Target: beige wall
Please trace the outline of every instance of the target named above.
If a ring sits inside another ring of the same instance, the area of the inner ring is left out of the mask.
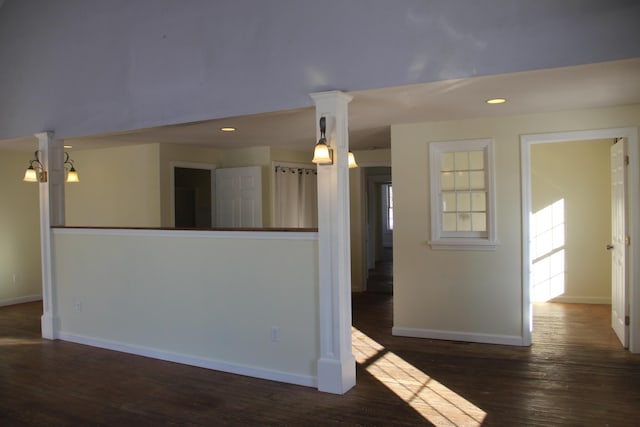
[[[640,123],[640,105],[633,106],[470,120],[412,124],[392,126],[392,167],[395,209],[394,252],[394,328],[413,331],[417,334],[486,341],[517,342],[522,336],[522,277],[520,136],[526,134],[621,127],[637,127]],[[497,211],[497,237],[500,243],[495,252],[449,251],[431,249],[427,242],[430,238],[430,206],[428,166],[428,148],[429,142],[492,137],[495,141],[495,167]]]
[[[313,154],[312,147],[309,147],[309,149],[305,151],[297,151],[285,149],[277,148],[271,148],[271,161],[294,163],[307,164],[311,166],[314,164],[311,161]]]
[[[531,147],[532,209],[535,219],[536,213],[558,201],[564,205],[564,245],[553,252],[564,250],[564,290],[554,301],[589,303],[611,303],[611,255],[605,249],[611,238],[610,148],[612,140],[587,141],[545,144],[535,144]],[[545,275],[539,278],[542,294],[549,288]],[[551,289],[553,297],[557,293]]]
[[[76,226],[171,227],[171,190],[170,185],[171,163],[178,162],[207,166],[212,165],[218,168],[227,168],[249,166],[262,166],[263,224],[270,227],[272,223],[272,161],[313,164],[309,161],[309,153],[297,151],[259,147],[225,150],[182,144],[146,144],[102,149],[80,150],[70,152],[80,175],[80,183],[66,186],[67,225]]]
[[[70,226],[158,227],[161,225],[160,216],[160,187],[159,144],[148,144],[89,150],[70,151],[81,181],[76,184],[65,185],[66,211],[66,224]]]
[[[391,149],[376,149],[374,150],[354,150],[354,155],[358,164],[364,167],[383,166],[391,166]]]
[[[60,335],[62,339],[226,371],[310,386],[316,383],[317,361],[320,356],[317,233],[295,233],[140,230],[91,230],[61,229],[55,231],[52,241],[55,254],[56,305],[60,322]]]
[[[29,151],[19,152],[3,150],[0,154],[0,194],[3,200],[0,204],[0,306],[37,299],[41,296],[40,233],[38,183],[27,183],[22,181],[29,160],[33,159],[33,153]]]

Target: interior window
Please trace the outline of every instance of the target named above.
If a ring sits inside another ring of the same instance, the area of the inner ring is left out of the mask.
[[[495,233],[495,216],[493,205],[492,144],[492,140],[474,140],[430,143],[431,208],[432,234],[430,243],[432,247],[443,249],[494,249],[496,244]]]

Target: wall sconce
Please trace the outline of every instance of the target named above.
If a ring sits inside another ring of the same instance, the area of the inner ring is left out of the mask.
[[[28,182],[47,182],[48,178],[48,174],[43,165],[39,159],[39,151],[35,151],[34,154],[35,159],[29,161],[29,165],[25,172],[23,181]],[[70,159],[69,154],[65,152],[64,168],[67,173],[66,182],[72,183],[73,182],[79,182],[79,178],[72,159]]]
[[[329,147],[327,146],[325,134],[326,132],[326,117],[321,117],[319,122],[321,138],[319,140],[314,149],[314,156],[312,160],[313,164],[327,165],[333,163]]]
[[[47,172],[44,168],[43,164],[39,161],[39,151],[35,151],[34,155],[35,159],[29,161],[29,165],[25,172],[24,176],[23,181],[28,182],[47,182]]]
[[[64,166],[67,171],[67,173],[66,182],[71,183],[75,183],[79,182],[79,178],[72,159],[70,159],[69,155],[66,151],[65,153],[65,157]],[[69,169],[67,170],[67,164],[68,166],[69,164]]]
[[[358,166],[355,159],[353,152],[349,151],[348,154],[348,168],[357,168]]]
[[[319,140],[314,149],[314,156],[312,160],[314,164],[326,165],[333,164],[332,155],[332,150],[327,146],[325,134],[326,132],[326,119],[324,116],[320,118],[319,126],[320,124],[320,132],[321,136]],[[354,168],[358,167],[353,153],[350,150],[348,153],[348,168]]]

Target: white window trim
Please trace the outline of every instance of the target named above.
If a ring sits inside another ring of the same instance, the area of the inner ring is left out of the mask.
[[[444,250],[467,250],[490,251],[496,250],[499,243],[496,236],[496,224],[495,191],[493,139],[479,139],[477,140],[468,140],[433,142],[429,144],[430,179],[431,225],[431,239],[428,243],[433,249]],[[449,152],[464,151],[481,151],[485,151],[486,155],[487,195],[487,235],[480,237],[459,237],[443,236],[442,225],[442,220],[439,195],[441,191],[440,170],[441,154]]]

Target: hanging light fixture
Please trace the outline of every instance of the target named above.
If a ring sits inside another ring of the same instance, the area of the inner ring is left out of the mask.
[[[34,159],[29,161],[29,165],[25,172],[24,176],[23,181],[28,182],[47,182],[47,173],[39,159],[39,151],[34,151]]]
[[[79,182],[79,178],[72,159],[70,159],[69,155],[66,151],[65,153],[65,157],[64,166],[67,171],[67,173],[66,182],[71,183],[75,183]],[[69,164],[69,169],[67,170],[67,164],[68,166]]]
[[[326,132],[326,117],[321,117],[319,122],[320,128],[320,132],[321,136],[318,142],[315,147],[314,152],[314,156],[312,160],[313,163],[322,165],[333,164],[332,160],[330,150],[328,146],[327,146],[325,134]]]

